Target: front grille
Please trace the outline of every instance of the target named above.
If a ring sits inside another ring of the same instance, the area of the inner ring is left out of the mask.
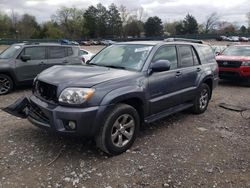
[[[241,66],[242,62],[240,61],[217,61],[219,67],[224,67],[235,68],[239,68]]]
[[[52,85],[41,81],[36,81],[35,86],[35,94],[44,99],[47,101],[53,102],[57,103],[57,86]]]

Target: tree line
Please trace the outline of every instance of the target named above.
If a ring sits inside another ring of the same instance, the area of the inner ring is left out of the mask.
[[[188,13],[183,20],[164,23],[158,16],[148,17],[146,12],[141,8],[129,12],[126,7],[122,5],[118,7],[113,3],[107,8],[100,3],[95,6],[90,6],[86,9],[80,9],[73,7],[61,7],[52,15],[50,20],[43,23],[38,23],[34,15],[27,14],[19,15],[13,11],[9,16],[7,14],[0,10],[0,38],[11,38],[26,39],[39,38],[54,39],[67,38],[77,40],[81,40],[93,38],[122,38],[131,37],[135,38],[144,36],[149,37],[153,37],[174,35],[195,34],[211,33],[212,34],[245,34],[250,33],[250,28],[243,25],[239,27],[232,23],[227,21],[220,21],[220,16],[216,13],[209,14],[204,23],[198,23],[195,17]],[[246,16],[250,27],[250,12]]]

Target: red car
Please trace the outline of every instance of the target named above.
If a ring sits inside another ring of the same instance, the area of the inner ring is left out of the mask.
[[[226,49],[219,55],[216,58],[219,68],[219,77],[222,79],[235,79],[246,80],[250,83],[250,45],[237,45],[233,46],[230,46]]]

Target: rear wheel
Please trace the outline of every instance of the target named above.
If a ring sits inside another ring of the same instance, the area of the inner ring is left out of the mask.
[[[193,113],[198,114],[204,113],[206,111],[209,101],[211,92],[210,88],[207,84],[203,83],[199,88],[199,90],[196,97],[194,101],[194,105],[192,109]]]
[[[116,155],[120,154],[124,152],[131,147],[136,137],[137,132],[139,127],[140,119],[139,121],[139,116],[137,112],[132,106],[125,104],[119,104],[109,113],[104,122],[104,124],[99,133],[96,137],[96,143],[99,148],[105,152],[112,155]]]
[[[8,76],[4,74],[0,74],[0,95],[3,95],[9,93],[13,88],[13,83],[12,79]]]

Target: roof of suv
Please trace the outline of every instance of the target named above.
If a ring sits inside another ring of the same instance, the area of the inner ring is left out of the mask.
[[[160,44],[183,44],[198,45],[204,45],[202,44],[194,43],[190,42],[180,41],[176,41],[170,42],[164,41],[160,40],[162,41],[137,41],[123,42],[115,43],[118,44],[130,44],[141,45],[139,44],[144,45],[152,45],[154,46]]]
[[[37,42],[33,43],[27,43],[29,42],[25,43],[17,43],[13,45],[28,46],[75,46],[78,47],[76,45],[72,45],[57,43],[35,43]]]

